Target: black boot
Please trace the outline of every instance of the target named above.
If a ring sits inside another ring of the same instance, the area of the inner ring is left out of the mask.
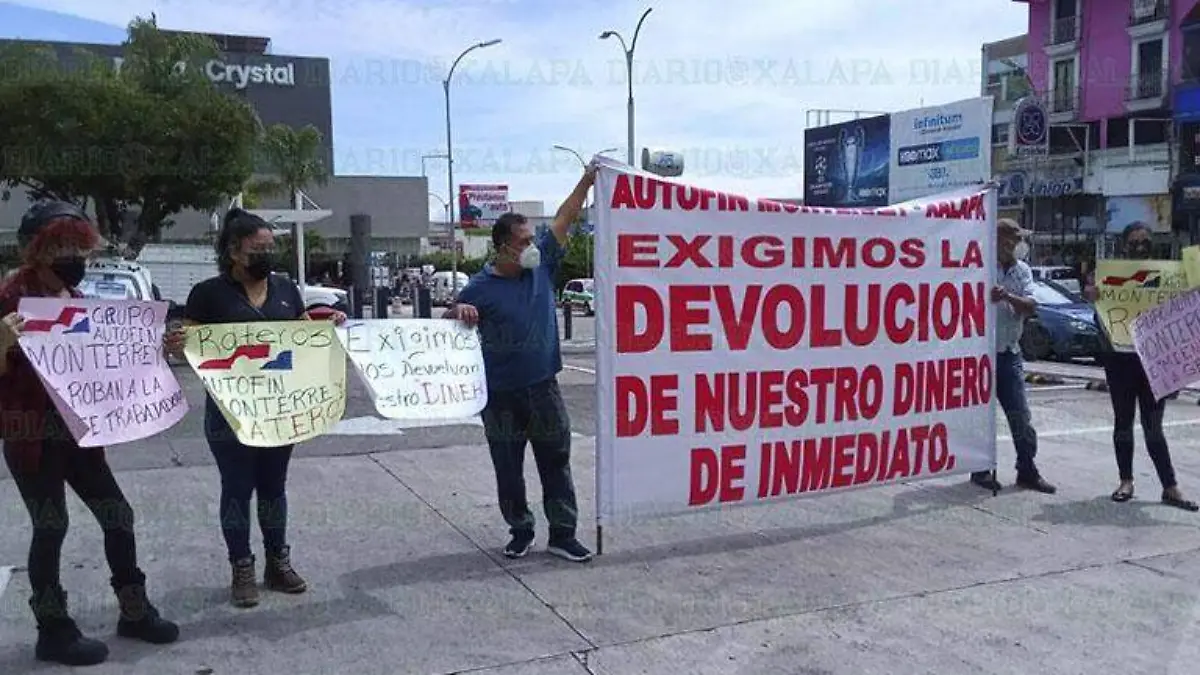
[[[40,592],[35,592],[29,603],[37,621],[38,637],[35,653],[37,660],[72,666],[88,666],[102,663],[108,658],[109,649],[103,642],[84,637],[69,615],[67,608],[67,593],[60,587],[53,587]]]
[[[120,607],[120,615],[117,627],[117,634],[122,637],[140,640],[148,643],[161,645],[175,642],[179,636],[179,629],[177,625],[162,618],[157,610],[150,602],[147,596],[144,581],[120,585],[113,583]]]

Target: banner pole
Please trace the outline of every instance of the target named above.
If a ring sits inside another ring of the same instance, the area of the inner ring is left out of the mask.
[[[596,534],[597,552],[597,556],[603,555],[603,525],[598,521],[596,525]]]

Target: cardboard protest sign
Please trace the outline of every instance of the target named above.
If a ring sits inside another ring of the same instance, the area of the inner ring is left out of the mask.
[[[254,447],[280,447],[312,439],[331,429],[343,416],[346,403],[345,355],[331,322],[290,321],[206,325],[189,327],[185,355],[242,444]]]
[[[143,439],[172,427],[186,415],[189,405],[165,358],[162,347],[168,303],[119,300],[90,300],[55,298],[23,298],[18,309],[27,321],[19,344],[47,390],[73,437],[81,447],[99,447]]]
[[[1095,306],[1103,328],[1117,351],[1133,352],[1134,346],[1131,328],[1134,320],[1142,313],[1160,305],[1185,292],[1189,287],[1183,264],[1178,261],[1101,260],[1097,263],[1096,284],[1098,295]]]
[[[406,319],[352,321],[337,331],[351,362],[368,389],[379,414],[386,418],[405,420],[461,419],[479,414],[487,402],[486,379],[478,332],[454,320]]]
[[[1143,313],[1135,319],[1132,325],[1133,341],[1146,373],[1155,397],[1161,399],[1200,380],[1200,289],[1189,291]]]
[[[601,523],[830,493],[849,489],[933,478],[995,468],[995,304],[989,299],[995,259],[995,191],[872,213],[816,209],[677,184],[602,161],[596,184],[598,250],[611,253],[597,259],[598,328],[597,493]]]
[[[1181,250],[1181,258],[1188,286],[1193,288],[1200,287],[1200,246],[1189,246]]]

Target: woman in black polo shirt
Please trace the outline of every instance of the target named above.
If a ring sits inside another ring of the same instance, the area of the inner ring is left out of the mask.
[[[293,447],[259,448],[242,445],[210,395],[206,400],[205,433],[220,473],[222,484],[220,502],[222,528],[232,567],[231,601],[237,607],[251,607],[258,603],[255,560],[250,547],[250,499],[257,492],[257,514],[266,556],[264,587],[286,593],[303,593],[307,584],[292,568],[286,537],[287,506],[286,478]],[[308,319],[302,297],[295,283],[270,273],[278,260],[271,226],[259,217],[237,208],[227,214],[217,244],[220,275],[196,285],[189,296],[184,313],[184,325],[279,321]],[[336,323],[344,322],[345,316],[339,312],[332,317]]]

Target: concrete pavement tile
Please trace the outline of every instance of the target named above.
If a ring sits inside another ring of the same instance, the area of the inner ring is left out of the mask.
[[[514,664],[474,671],[471,671],[471,675],[591,675],[591,671],[580,663],[574,655],[566,655],[522,663]],[[580,658],[587,658],[590,653],[583,653]]]
[[[977,509],[915,486],[893,486],[814,499],[617,524],[606,531],[606,554],[583,570],[540,555],[505,565],[590,638],[602,644],[816,608],[1067,569],[1088,562],[1092,553],[1069,548],[1019,522],[1005,522]],[[498,521],[490,463],[470,465],[469,449],[447,449],[423,454],[393,453],[377,457],[461,529],[494,550],[504,543],[503,527]],[[578,486],[583,523],[594,513],[594,493],[589,483]],[[530,500],[536,504],[541,491],[530,460],[527,471]],[[575,452],[576,475],[589,475],[591,453]],[[816,579],[809,576],[811,570],[830,570]],[[863,555],[863,551],[887,551],[886,556]]]
[[[1118,565],[829,610],[602,648],[589,655],[595,673],[609,675],[676,672],[694,675],[788,673],[803,675],[926,675],[933,673],[1015,675],[1050,673],[1057,675],[1090,675],[1100,672],[1182,675],[1193,671],[1197,645],[1195,626],[1196,592],[1191,586],[1130,565]]]
[[[300,596],[265,595],[262,606],[245,612],[227,606],[228,567],[217,525],[218,478],[211,468],[124,473],[120,482],[140,515],[139,546],[153,595],[166,616],[181,622],[185,640],[164,650],[113,642],[113,661],[127,672],[160,663],[203,662],[219,672],[367,673],[440,672],[519,662],[588,646],[526,590],[368,457],[294,461],[290,483],[290,536],[296,568],[310,580],[311,592]],[[64,575],[81,627],[95,635],[112,635],[116,604],[107,588],[100,538],[83,507],[73,502],[74,527],[64,557]],[[24,575],[5,595],[0,617],[0,672],[18,672],[31,666],[32,627],[25,604],[29,589]],[[10,484],[1,485],[5,560],[25,550],[27,517],[7,518],[19,503]]]

